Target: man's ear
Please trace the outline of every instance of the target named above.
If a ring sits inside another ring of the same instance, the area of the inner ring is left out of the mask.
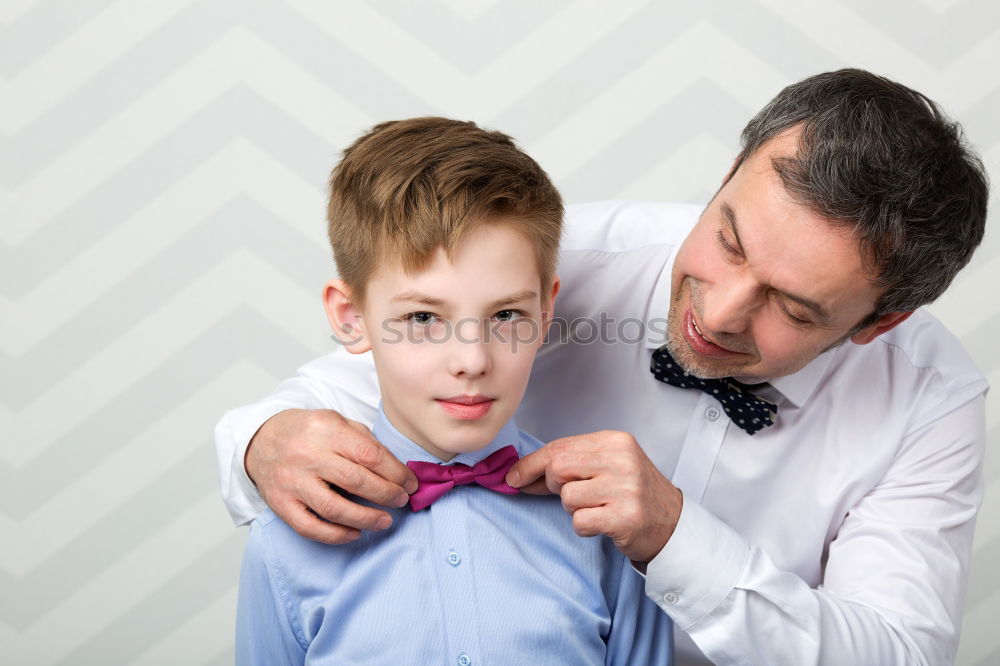
[[[348,351],[355,354],[364,353],[372,348],[365,328],[360,309],[354,301],[351,290],[343,280],[333,279],[324,286],[323,297],[324,306],[333,334],[333,338]]]
[[[881,335],[891,330],[911,316],[913,312],[909,311],[907,312],[894,312],[883,315],[873,323],[850,337],[851,341],[856,344],[863,345],[871,342]]]

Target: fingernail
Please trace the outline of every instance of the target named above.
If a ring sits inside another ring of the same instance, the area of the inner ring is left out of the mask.
[[[395,497],[395,507],[399,508],[404,506],[408,503],[409,499],[409,495],[405,493],[401,493]]]
[[[387,529],[392,523],[392,519],[388,516],[381,516],[376,523],[376,529],[381,530]]]
[[[519,487],[520,477],[519,473],[517,471],[511,470],[506,477],[506,481],[510,486],[515,487]]]
[[[415,479],[411,479],[404,485],[404,489],[408,495],[415,493],[418,488],[418,483]]]

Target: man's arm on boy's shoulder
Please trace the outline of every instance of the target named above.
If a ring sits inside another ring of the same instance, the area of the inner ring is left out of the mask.
[[[216,426],[215,433],[222,496],[236,524],[247,524],[268,505],[284,520],[303,536],[328,543],[342,543],[357,538],[361,530],[383,529],[392,523],[388,513],[347,501],[328,484],[384,506],[402,506],[416,485],[411,472],[370,436],[368,429],[377,411],[378,390],[370,355],[353,355],[338,351],[305,364],[293,377],[282,382],[271,395],[259,401],[227,412]]]

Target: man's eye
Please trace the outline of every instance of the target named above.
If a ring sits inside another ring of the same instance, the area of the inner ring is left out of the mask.
[[[428,325],[433,323],[437,320],[437,316],[429,312],[420,311],[418,312],[409,313],[403,316],[403,320],[406,321],[421,325]]]
[[[724,250],[729,254],[735,256],[742,256],[742,252],[726,239],[724,232],[720,229],[716,235],[719,243]]]
[[[807,325],[812,324],[812,320],[798,316],[791,310],[783,304],[780,305],[781,309],[786,316],[794,323],[800,325]]]
[[[520,310],[506,309],[497,312],[492,316],[495,320],[503,322],[510,321],[520,318],[526,314]]]

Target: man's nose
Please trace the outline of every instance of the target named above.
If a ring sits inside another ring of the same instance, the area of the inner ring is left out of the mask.
[[[761,304],[763,296],[756,282],[748,276],[737,275],[713,284],[700,295],[702,302],[701,323],[707,333],[730,334],[739,334],[745,332],[748,327],[754,312]]]
[[[454,333],[454,339],[449,342],[449,370],[453,375],[474,377],[486,374],[490,367],[491,360],[488,345],[482,323],[476,320],[465,320],[457,324]]]

